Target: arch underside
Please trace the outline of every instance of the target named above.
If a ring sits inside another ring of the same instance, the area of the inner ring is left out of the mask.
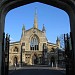
[[[73,0],[66,0],[68,1],[62,0],[54,0],[46,1],[36,0],[38,1],[32,0],[13,0],[15,1],[9,0],[3,0],[0,4],[0,25],[1,25],[0,29],[3,33],[4,29],[5,17],[7,13],[11,10],[20,6],[24,5],[35,2],[39,2],[43,3],[54,6],[55,7],[59,8],[67,12],[69,15],[70,17],[70,13],[74,12],[73,11],[73,8],[71,7],[75,4],[71,1]],[[2,37],[0,37],[1,41],[2,39]],[[0,34],[2,35],[1,31]]]
[[[5,17],[7,13],[11,10],[20,6],[24,5],[35,2],[39,2],[43,3],[54,6],[61,9],[65,11],[70,15],[70,12],[74,12],[72,10],[73,8],[72,7],[74,4],[71,0],[66,0],[68,1],[62,0],[54,0],[46,1],[36,0],[38,1],[32,0],[13,0],[15,1],[9,0],[3,0],[0,5],[0,17],[1,15],[0,20],[0,25],[1,25],[0,29],[3,33],[4,29],[4,26],[3,28],[5,21]],[[1,41],[2,39],[2,37],[0,37]],[[1,31],[0,34],[2,35]],[[72,6],[70,5],[72,4]]]

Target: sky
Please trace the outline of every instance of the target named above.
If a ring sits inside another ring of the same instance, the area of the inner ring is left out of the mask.
[[[22,28],[23,24],[25,25],[25,29],[27,30],[33,27],[34,21],[35,8],[37,7],[37,11],[38,25],[38,29],[42,30],[43,24],[44,24],[46,31],[46,36],[49,42],[54,43],[56,43],[57,36],[59,37],[63,34],[69,33],[70,31],[70,23],[68,14],[64,11],[58,8],[52,6],[37,2],[33,3],[32,3],[18,7],[9,11],[6,16],[5,21],[5,28],[4,30],[6,34],[7,32],[10,36],[11,43],[12,42],[20,41],[21,36],[22,32]]]

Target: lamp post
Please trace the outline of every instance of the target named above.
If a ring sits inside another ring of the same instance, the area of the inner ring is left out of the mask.
[[[44,43],[43,46],[42,58],[42,64],[46,64],[46,62],[47,58],[46,60],[47,54],[47,50],[46,43]]]
[[[21,48],[21,54],[20,59],[21,57],[20,63],[21,61],[21,68],[22,66],[22,45]]]
[[[57,47],[58,51],[58,67],[59,65],[59,49]]]

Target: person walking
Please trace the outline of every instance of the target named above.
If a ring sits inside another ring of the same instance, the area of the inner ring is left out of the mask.
[[[15,64],[15,71],[16,69],[16,62]]]

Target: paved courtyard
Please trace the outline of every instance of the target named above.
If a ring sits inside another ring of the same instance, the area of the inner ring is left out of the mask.
[[[39,67],[38,66],[34,67],[33,66],[31,67],[20,67],[16,68],[16,71],[14,67],[12,70],[9,70],[9,75],[65,75],[65,70],[61,68],[52,67],[54,68],[50,67],[41,67],[43,66]]]

